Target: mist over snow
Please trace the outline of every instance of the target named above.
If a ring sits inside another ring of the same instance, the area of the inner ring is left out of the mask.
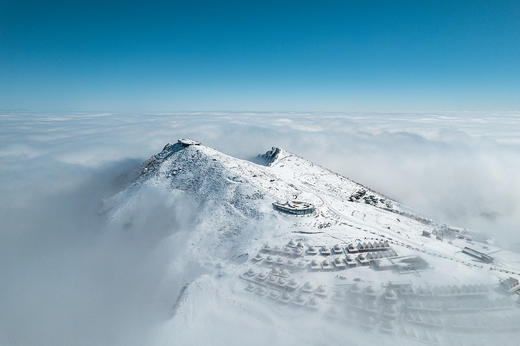
[[[0,345],[165,345],[175,340],[180,344],[214,344],[206,335],[193,335],[189,326],[169,325],[173,307],[185,283],[198,276],[203,276],[198,285],[211,285],[214,278],[190,259],[189,243],[203,240],[204,233],[212,230],[208,208],[181,191],[168,192],[163,186],[147,182],[132,198],[125,198],[126,189],[137,176],[139,164],[180,137],[195,138],[210,147],[236,157],[250,159],[274,146],[281,147],[363,184],[408,206],[421,214],[444,223],[486,233],[506,248],[520,249],[520,113],[483,113],[471,112],[408,114],[354,113],[239,113],[89,114],[41,114],[14,112],[0,114],[0,274]],[[213,332],[207,335],[221,335],[220,341],[233,344],[243,328],[253,333],[258,343],[270,343],[263,330],[255,330],[255,320],[265,316],[244,316],[242,310],[224,305],[200,289],[201,295],[189,298],[207,302],[208,311],[195,311]],[[298,341],[319,344],[327,329],[318,335],[308,332],[317,322],[311,318],[299,327]],[[279,340],[295,341],[282,321],[273,320]],[[236,326],[236,336],[217,329],[231,325]],[[273,225],[266,222],[247,226],[267,230]]]

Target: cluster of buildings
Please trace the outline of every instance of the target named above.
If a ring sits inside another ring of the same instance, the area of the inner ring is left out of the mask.
[[[323,301],[328,295],[326,288],[322,285],[315,286],[309,281],[302,283],[291,277],[289,271],[275,267],[267,271],[263,269],[257,271],[251,268],[239,276],[248,283],[245,290],[262,297],[266,297],[279,303],[293,305],[313,309],[317,309],[322,305]]]
[[[392,249],[387,241],[361,242],[344,246],[337,244],[332,247],[322,246],[306,245],[301,241],[290,240],[285,246],[271,246],[266,244],[256,256],[251,259],[257,264],[273,265],[293,269],[308,269],[314,271],[322,271],[343,270],[349,268],[360,266],[367,266],[380,259],[397,257],[397,253]],[[322,259],[312,258],[320,255]]]
[[[493,291],[490,286],[480,285],[415,286],[409,282],[394,283],[390,282],[383,287],[356,283],[342,287],[336,287],[332,297],[336,304],[335,308],[341,307],[344,311],[344,317],[357,321],[364,328],[375,330],[385,333],[398,334],[428,343],[437,344],[444,338],[448,339],[469,333],[481,332],[487,318],[494,321],[499,317],[502,323],[490,323],[492,329],[499,332],[513,331],[520,332],[520,325],[516,324],[520,317],[520,309],[512,304],[510,298]]]
[[[349,197],[349,201],[352,202],[360,202],[362,201],[367,204],[371,205],[376,206],[380,203],[385,206],[389,208],[392,206],[390,201],[372,194],[367,194],[367,191],[364,189],[360,189],[355,192]]]
[[[379,269],[380,260],[388,260],[400,270],[407,266],[416,270],[422,267],[423,260],[416,256],[398,256],[386,241],[358,242],[346,245],[318,246],[308,244],[302,240],[291,240],[283,246],[275,246],[265,245],[256,256],[251,259],[253,266],[239,276],[245,283],[245,291],[275,303],[324,313],[325,317],[343,323],[348,320],[350,325],[388,335],[395,334],[433,345],[439,344],[446,340],[477,331],[483,319],[510,316],[508,322],[493,326],[497,331],[520,330],[520,326],[515,326],[514,321],[520,320],[520,307],[515,307],[510,298],[496,292],[487,285],[458,285],[416,286],[409,282],[389,282],[384,285],[371,284],[361,281],[349,283],[338,283],[330,288],[319,282],[324,274],[316,275],[315,272],[337,271],[353,267],[371,264],[373,269]],[[516,287],[519,283],[511,279],[501,283],[504,288]],[[376,258],[376,256],[392,255],[387,257]]]

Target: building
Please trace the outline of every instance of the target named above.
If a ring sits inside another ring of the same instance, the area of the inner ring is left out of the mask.
[[[179,138],[178,143],[185,147],[193,145],[200,145],[200,142],[195,141],[190,139],[180,139]]]
[[[380,258],[382,259],[378,259],[372,262],[373,268],[376,270],[395,270],[397,267],[390,259],[386,258]]]
[[[500,286],[501,286],[503,290],[509,293],[513,293],[520,290],[520,284],[518,279],[511,277],[507,278],[500,281]]]
[[[422,258],[418,256],[414,255],[408,255],[410,256],[405,256],[392,259],[390,260],[395,264],[397,271],[402,272],[424,270],[428,268],[428,263]]]
[[[313,213],[315,211],[315,207],[310,203],[302,201],[297,201],[293,200],[293,201],[280,202],[276,202],[272,203],[273,207],[277,210],[287,213],[297,215],[304,215]]]
[[[465,247],[462,252],[479,260],[485,263],[491,263],[494,261],[493,257],[468,247]]]

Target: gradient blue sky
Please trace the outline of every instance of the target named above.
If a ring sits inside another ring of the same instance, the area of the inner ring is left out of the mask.
[[[392,111],[463,110],[520,110],[520,1],[318,1],[314,2],[248,1],[173,1],[165,2],[141,1],[46,1],[0,0],[0,108],[54,111],[81,110],[131,111],[206,110]]]

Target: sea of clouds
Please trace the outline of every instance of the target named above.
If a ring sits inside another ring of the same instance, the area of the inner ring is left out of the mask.
[[[139,164],[167,144],[183,137],[193,138],[230,155],[248,159],[277,145],[342,174],[402,202],[418,212],[441,222],[485,233],[501,245],[513,249],[519,249],[520,237],[520,113],[481,113],[471,112],[414,114],[264,113],[192,113],[132,114],[87,113],[47,114],[0,112],[0,264],[0,345],[153,345],[159,326],[171,316],[171,310],[181,286],[199,271],[182,253],[186,235],[198,221],[193,201],[181,193],[168,193],[159,186],[150,186],[121,210],[117,222],[106,223],[105,202],[129,185]]]

